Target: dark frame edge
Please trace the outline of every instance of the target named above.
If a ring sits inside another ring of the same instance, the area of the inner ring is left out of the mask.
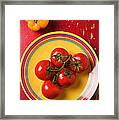
[[[2,1],[1,4],[1,118],[5,118],[5,103],[2,102],[5,102],[5,2]]]
[[[114,68],[115,66],[114,71],[115,69],[114,76],[114,96],[117,96],[115,97],[114,98],[114,114],[115,118],[119,119],[117,118],[119,118],[118,113],[119,112],[118,109],[118,81],[119,83],[118,79],[119,81],[118,76],[119,76],[118,73],[119,68],[118,63],[118,52],[119,54],[118,50],[119,52],[118,43],[119,41],[118,36],[118,32],[119,28],[118,28],[119,14],[118,16],[119,12],[119,8],[118,10],[119,4],[118,2],[115,2],[114,9]]]
[[[2,114],[1,110],[2,112],[1,108],[2,109],[1,105],[2,103],[2,99],[1,101],[2,94],[1,96],[2,92],[1,88],[0,86],[0,120],[2,118]],[[0,85],[1,86],[1,70],[2,72],[1,68],[1,65],[2,63],[0,58]],[[0,40],[0,57],[1,57],[2,52],[1,45],[2,47],[2,42]],[[2,4],[0,7],[0,12],[2,8]],[[2,24],[1,19],[0,17],[0,24]],[[2,28],[3,27],[0,27],[0,32]],[[0,33],[0,38],[1,36],[1,31]],[[0,14],[1,16],[1,12]]]
[[[13,116],[15,115],[7,115],[3,118],[8,119],[60,119],[58,120],[63,119],[61,120],[68,119],[72,119],[70,120],[75,119],[79,120],[80,118],[80,120],[84,119],[88,119],[86,120],[91,119],[89,120],[95,119],[93,120],[97,119],[101,120],[112,119],[110,120],[115,119],[116,119],[118,118],[114,115],[19,115]]]
[[[4,0],[3,3],[3,4],[8,5],[105,5],[103,4],[108,5],[116,4],[114,3],[118,1],[112,0],[107,1],[109,0],[99,0],[95,1],[97,0],[93,1],[95,0],[89,0],[91,1],[87,0],[44,0],[46,1],[41,0],[37,1],[38,0],[34,1],[36,0],[32,1],[24,1],[26,0],[22,1],[21,0],[17,1],[10,1]]]
[[[15,115],[5,115],[5,104],[3,104],[3,101],[5,101],[5,87],[4,89],[5,83],[5,51],[5,13],[5,5],[10,4],[8,5],[15,3],[15,1],[12,1],[12,3],[9,1],[4,1],[2,2],[1,3],[1,52],[1,62],[0,60],[1,68],[1,77],[0,75],[1,83],[1,101],[0,100],[1,108],[1,114],[0,119],[55,119],[78,119],[79,115],[74,116],[70,115],[69,116],[67,115],[62,116],[60,115],[50,115],[48,116],[40,115],[40,118],[39,117],[39,115],[34,116],[30,115],[31,116],[26,115],[22,116],[18,115],[14,116]],[[117,26],[119,21],[119,10],[118,12],[119,2],[117,1],[97,1],[95,5],[99,3],[101,5],[106,3],[106,5],[113,5],[114,3],[114,52],[115,50],[114,58],[115,74],[114,72],[115,78],[113,78],[117,80],[115,80],[114,84],[115,88],[114,89],[114,96],[117,96],[117,99],[114,98],[114,115],[110,115],[106,117],[105,115],[100,117],[96,115],[93,117],[87,115],[86,114],[85,119],[117,119],[119,118],[118,115],[118,81],[115,81],[118,80],[118,56],[117,58],[119,51],[118,45],[119,41],[118,36],[118,31],[119,27]],[[55,2],[53,1],[53,3],[51,1],[50,4],[60,4],[60,3]],[[22,2],[23,5],[23,1],[18,1],[17,1],[19,6],[20,4],[21,6],[21,2]],[[47,2],[48,1],[39,1],[42,3],[41,5]],[[84,116],[82,115],[80,115],[80,119],[84,119]],[[61,4],[61,5],[64,4],[67,4],[62,1]],[[26,5],[29,1],[24,1]],[[36,4],[35,2],[40,2],[38,1],[34,1],[35,4]],[[85,1],[83,3],[83,0],[80,4],[84,3]],[[88,1],[87,5],[89,2],[90,4],[92,3]],[[71,1],[74,2],[76,1]],[[94,2],[93,0],[92,2]],[[74,3],[73,5],[75,5]],[[84,5],[86,5],[85,3]]]

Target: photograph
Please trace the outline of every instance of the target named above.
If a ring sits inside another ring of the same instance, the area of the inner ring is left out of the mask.
[[[99,100],[99,85],[100,85],[98,76],[99,74],[98,68],[99,60],[99,31],[100,27],[99,20],[59,20],[36,20],[30,19],[32,20],[20,20],[20,59],[19,57],[20,63],[20,94],[19,99],[22,100]]]

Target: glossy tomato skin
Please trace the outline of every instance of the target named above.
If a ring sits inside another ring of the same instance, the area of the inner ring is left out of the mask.
[[[78,53],[76,54],[71,58],[70,65],[70,69],[74,72],[81,73],[83,71],[88,69],[90,64],[88,57],[84,54],[82,53]]]
[[[56,67],[60,68],[63,64],[64,61],[66,61],[69,55],[69,54],[65,49],[61,48],[55,48],[51,53],[51,61]]]
[[[62,87],[68,87],[74,83],[75,82],[76,74],[70,70],[66,68],[64,68],[59,72],[58,77],[58,81],[57,79],[58,84]]]
[[[53,99],[60,95],[62,91],[61,88],[54,84],[49,80],[47,81],[45,81],[42,86],[42,93],[45,97],[49,99]]]
[[[38,78],[42,80],[52,80],[54,75],[54,72],[50,72],[50,69],[54,69],[54,65],[48,60],[43,60],[39,62],[38,62],[35,68],[35,73]]]

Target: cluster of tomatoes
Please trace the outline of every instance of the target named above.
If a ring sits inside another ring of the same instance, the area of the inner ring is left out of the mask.
[[[51,53],[50,61],[48,60],[43,60],[37,63],[37,65],[35,67],[35,73],[38,78],[44,81],[43,85],[42,86],[42,93],[45,97],[49,99],[53,99],[60,95],[62,91],[62,88],[64,88],[68,87],[74,83],[75,82],[76,74],[76,73],[80,73],[88,69],[90,64],[88,57],[82,53],[78,53],[73,56],[67,52],[64,48],[55,48]]]

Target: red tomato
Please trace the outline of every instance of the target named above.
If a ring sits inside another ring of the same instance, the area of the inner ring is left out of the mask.
[[[42,80],[52,80],[54,75],[54,74],[55,73],[50,70],[54,69],[54,65],[48,60],[43,60],[39,62],[38,62],[35,68],[35,73],[38,78]]]
[[[88,69],[89,65],[89,60],[87,56],[85,54],[81,53],[78,53],[74,55],[71,59],[70,65],[70,69],[75,72],[78,72],[79,73],[87,69]]]
[[[45,81],[42,86],[42,92],[43,94],[46,98],[51,99],[55,98],[60,95],[61,91],[62,91],[61,88],[54,84],[49,80],[47,81]]]
[[[63,61],[64,63],[67,59],[69,55],[69,54],[65,49],[61,48],[56,48],[52,51],[51,56],[51,61],[56,67],[60,68],[63,64]]]
[[[59,73],[57,82],[58,82],[59,85],[63,87],[67,87],[74,83],[76,76],[76,74],[70,70],[66,68],[63,68]]]

